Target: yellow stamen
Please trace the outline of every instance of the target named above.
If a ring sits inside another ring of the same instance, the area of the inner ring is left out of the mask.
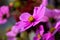
[[[29,22],[33,22],[34,20],[33,16],[31,16],[28,18]]]
[[[50,30],[51,33],[53,33],[55,29],[53,26]]]
[[[39,33],[37,36],[40,40],[41,36]]]

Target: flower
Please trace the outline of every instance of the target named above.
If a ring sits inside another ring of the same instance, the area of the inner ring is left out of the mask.
[[[45,15],[46,16],[49,18],[53,18],[57,20],[60,19],[60,9],[50,9],[46,8]]]
[[[21,21],[28,23],[30,26],[30,24],[34,26],[39,23],[39,22],[43,20],[42,18],[44,17],[46,7],[45,6],[45,2],[47,5],[47,0],[42,0],[42,4],[38,7],[34,7],[34,10],[33,15],[31,15],[28,13],[27,12],[23,13],[21,13],[23,14],[19,17]],[[32,26],[28,27],[29,28]],[[26,29],[27,29],[27,28],[26,27]]]
[[[40,25],[39,29],[36,31],[36,37],[35,35],[34,40],[42,40],[40,39],[45,40],[55,40],[54,36],[57,31],[59,31],[60,27],[60,21],[56,23],[55,27],[50,28],[50,30],[46,33],[44,33],[43,25]]]
[[[54,37],[50,37],[53,35],[49,32],[47,33],[45,33],[42,38],[42,40],[55,40]]]
[[[49,30],[52,35],[54,35],[58,30],[59,32],[60,26],[60,21],[58,21],[55,26],[56,27],[51,27],[50,30]]]
[[[42,18],[44,15],[45,11],[45,7],[41,8],[43,9],[37,8],[39,9],[35,8],[34,11],[33,15],[31,15],[28,13],[24,13],[19,17],[22,22],[25,22],[27,26],[25,27],[23,27],[25,28],[19,31],[23,31],[31,27],[32,26],[34,26],[39,23]],[[41,10],[41,11],[40,12],[40,10]],[[31,25],[31,26],[30,27],[30,25]],[[29,27],[28,28],[28,26],[29,26]]]
[[[46,7],[48,3],[48,0],[42,0],[42,4]]]
[[[36,7],[34,8],[34,12],[33,15],[30,15],[29,13],[26,12],[21,14],[21,16],[19,17],[21,21],[16,24],[20,24],[18,26],[20,28],[20,31],[24,31],[32,26],[34,26],[39,23],[43,16],[44,16],[44,13],[45,13],[45,7],[42,6],[42,7]],[[22,25],[23,25],[23,26]],[[20,26],[20,27],[19,26]],[[22,26],[22,27],[21,26]]]
[[[50,28],[50,29],[47,34],[46,32],[43,36],[43,40],[55,40],[54,37],[55,34],[58,30],[59,32],[60,26],[60,21],[58,22],[57,22],[55,27]]]
[[[17,22],[12,28],[10,32],[7,32],[7,36],[12,36],[10,35],[15,36],[16,36],[16,35],[19,31],[22,32],[26,30],[32,26],[34,26],[39,23],[43,16],[44,16],[45,8],[44,6],[41,10],[40,7],[37,12],[37,8],[39,7],[35,7],[33,15],[31,15],[28,13],[24,13],[19,17],[21,21]],[[40,10],[42,11],[39,11]]]
[[[35,35],[34,40],[42,40],[40,39],[45,40],[54,40],[54,37],[52,37],[53,32],[52,34],[49,30],[48,33],[44,33],[44,30],[42,24],[37,31],[36,33],[36,37]]]
[[[55,26],[54,29],[55,27],[55,29],[52,35],[54,35],[58,30],[60,33],[60,21],[58,21]]]
[[[9,7],[7,6],[1,6],[0,9],[0,24],[3,24],[7,22],[7,18],[10,16],[9,13]]]
[[[35,35],[34,40],[40,40],[42,38],[44,31],[43,25],[40,25],[39,29],[36,31],[36,37]]]
[[[21,20],[15,24],[12,28],[11,31],[7,32],[6,35],[9,36],[15,37],[16,36],[18,32],[22,32],[28,29],[32,26],[38,25],[37,24],[41,21],[42,21],[43,16],[44,18],[45,8],[45,7],[42,3],[42,5],[38,7],[34,7],[34,10],[33,15],[30,15],[30,14],[26,12],[21,14],[19,18]]]

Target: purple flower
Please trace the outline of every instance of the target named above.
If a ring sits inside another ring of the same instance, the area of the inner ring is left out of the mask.
[[[55,29],[52,35],[54,35],[58,30],[60,33],[60,21],[58,21],[55,26],[54,29],[55,27]]]
[[[16,36],[18,32],[22,32],[28,29],[32,26],[34,26],[38,24],[40,22],[44,15],[45,11],[45,7],[41,6],[43,7],[35,7],[34,10],[33,15],[30,15],[30,14],[26,12],[24,13],[19,17],[21,21],[17,22],[12,28],[11,31],[6,33],[7,36],[15,37]]]
[[[37,29],[36,33],[36,37],[35,35],[34,40],[40,40],[43,35],[44,31],[43,25],[40,25],[39,29]]]
[[[12,28],[11,31],[7,32],[6,34],[9,38],[9,36],[14,37],[16,36],[18,32],[22,32],[28,29],[32,26],[34,26],[38,24],[39,22],[44,20],[45,18],[44,17],[45,10],[45,6],[44,6],[46,1],[44,0],[43,1],[43,2],[40,7],[34,7],[34,10],[33,15],[30,15],[30,14],[26,12],[24,13],[19,17],[21,21],[17,22]],[[42,19],[43,17],[44,19]]]
[[[32,26],[34,26],[39,23],[42,18],[44,15],[45,11],[45,7],[39,8],[40,7],[36,7],[35,6],[33,15],[31,15],[28,13],[24,13],[19,17],[21,21],[17,22],[12,28],[10,32],[7,32],[7,36],[12,36],[10,35],[15,36],[17,36],[14,34],[17,34],[19,30],[21,32],[26,30]]]
[[[33,26],[37,25],[40,21],[44,21],[45,23],[46,19],[48,19],[44,16],[46,7],[45,7],[47,4],[47,0],[42,0],[42,4],[38,7],[34,7],[34,10],[33,15],[30,15],[30,14],[26,12],[24,13],[19,17],[20,19],[23,23],[21,24],[25,23],[24,27],[21,27],[20,31],[24,31],[31,27],[32,26]],[[45,20],[44,20],[44,19],[45,19]]]
[[[20,20],[24,22],[26,24],[24,25],[25,27],[19,31],[24,31],[32,26],[34,26],[39,23],[42,18],[44,15],[45,11],[45,7],[41,8],[43,9],[38,8],[38,11],[36,7],[34,10],[34,11],[33,15],[31,15],[28,13],[24,13],[20,16]],[[40,10],[41,10],[41,11],[40,12]]]
[[[42,36],[42,40],[55,40],[54,36],[56,32],[60,30],[60,21],[56,23],[55,27],[50,28],[50,30],[46,33],[44,33],[44,30],[42,24],[40,27],[36,32],[36,37],[35,35],[34,40],[40,40]]]
[[[60,13],[60,9],[55,9],[53,10],[57,13]]]
[[[46,7],[48,3],[48,0],[42,0],[42,5],[44,5]]]
[[[50,37],[53,35],[49,32],[47,33],[45,33],[42,38],[42,40],[55,40],[54,37]]]
[[[1,6],[0,9],[0,24],[3,24],[7,22],[7,18],[10,16],[9,13],[9,7],[7,6]]]
[[[51,32],[45,33],[45,35],[43,29],[42,31],[42,36],[41,33],[34,37],[34,40],[42,40],[40,39],[45,40],[55,40],[53,35],[53,38]],[[42,26],[42,28],[43,28],[43,27]]]
[[[57,22],[55,27],[50,28],[49,32],[44,34],[43,36],[43,40],[55,40],[54,37],[55,33],[60,30],[60,21],[58,22]]]
[[[52,35],[53,36],[56,32],[60,30],[60,21],[58,21],[55,26],[56,27],[51,27],[50,30],[49,30]]]
[[[22,14],[21,16],[19,17],[21,21],[19,22],[16,25],[18,26],[21,26],[19,27],[20,28],[20,31],[24,31],[32,26],[34,26],[39,23],[43,17],[45,12],[45,7],[42,6],[42,7],[36,7],[34,9],[33,15],[30,15],[29,13],[26,12]],[[18,25],[17,25],[18,24]],[[21,27],[22,26],[22,27]]]

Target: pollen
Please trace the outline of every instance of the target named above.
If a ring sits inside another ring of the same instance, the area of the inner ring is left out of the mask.
[[[34,20],[33,16],[31,16],[28,18],[29,22],[33,22]]]
[[[50,30],[51,34],[52,33],[56,30],[55,29],[53,26]]]

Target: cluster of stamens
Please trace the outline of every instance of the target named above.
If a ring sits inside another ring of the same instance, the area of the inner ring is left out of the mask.
[[[41,35],[39,34],[36,36],[40,39],[41,39]]]
[[[55,30],[55,28],[53,26],[51,29],[50,27],[50,31],[52,34]]]
[[[30,16],[28,19],[29,22],[34,22],[34,20],[35,20],[33,16]]]

